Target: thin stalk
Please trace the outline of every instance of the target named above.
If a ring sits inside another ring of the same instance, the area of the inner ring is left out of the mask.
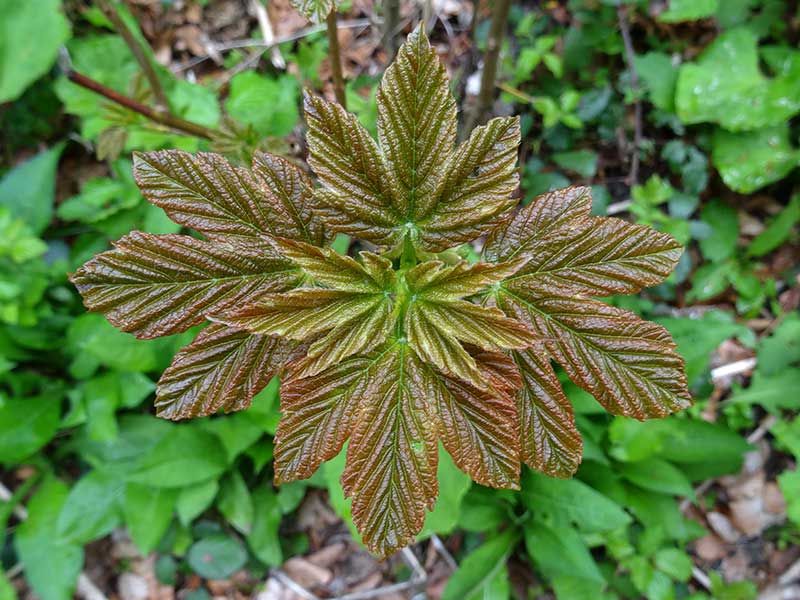
[[[464,135],[468,135],[474,127],[480,123],[489,109],[493,100],[498,61],[504,37],[511,0],[497,0],[494,4],[486,54],[484,60],[479,96],[465,124]]]
[[[383,35],[383,45],[388,57],[390,63],[393,60],[398,48],[397,47],[396,36],[399,24],[399,0],[385,0],[383,4],[384,12]]]
[[[337,100],[342,107],[346,109],[347,105],[345,91],[345,85],[344,81],[338,36],[338,32],[336,11],[332,10],[328,15],[326,20],[327,24],[327,35],[328,39],[335,95]]]
[[[125,108],[142,115],[154,122],[186,134],[206,139],[212,139],[214,134],[213,130],[165,112],[143,104],[131,98],[117,92],[84,75],[73,70],[69,70],[66,75],[70,81],[82,87],[90,90]]]
[[[170,111],[169,103],[153,65],[145,50],[122,19],[116,8],[110,0],[97,0],[98,5],[128,46],[144,74],[154,94],[156,103],[162,110]]]
[[[636,99],[634,103],[634,137],[630,171],[627,183],[631,186],[637,185],[640,159],[639,155],[642,139],[642,106],[639,97],[639,88],[638,75],[635,65],[635,53],[631,37],[626,7],[621,5],[616,9],[625,52],[625,61],[630,74],[630,82],[631,90]]]

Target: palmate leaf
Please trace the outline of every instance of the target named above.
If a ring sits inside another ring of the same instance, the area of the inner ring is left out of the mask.
[[[378,91],[378,145],[369,136],[356,117],[318,97],[306,96],[305,107],[308,130],[309,161],[324,187],[314,195],[318,209],[332,229],[387,247],[397,246],[407,235],[420,250],[437,252],[476,238],[491,229],[501,215],[516,203],[512,195],[517,186],[516,155],[520,139],[518,118],[498,118],[474,130],[467,141],[455,149],[456,109],[445,71],[428,41],[423,28],[417,27],[399,51],[397,59],[385,74]]]
[[[331,11],[334,10],[338,3],[336,0],[291,0],[291,4],[302,14],[314,23],[319,23],[323,22]]]
[[[134,232],[115,242],[115,249],[101,254],[88,262],[72,275],[71,279],[81,293],[88,308],[104,313],[114,325],[143,339],[178,333],[204,321],[207,314],[220,312],[226,308],[253,299],[267,292],[291,288],[299,279],[299,271],[269,245],[254,239],[248,244],[241,244],[233,238],[226,242],[210,242],[183,235],[158,235]]]

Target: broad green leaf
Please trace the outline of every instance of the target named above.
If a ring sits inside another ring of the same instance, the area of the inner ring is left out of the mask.
[[[277,567],[283,562],[283,558],[278,531],[282,517],[280,506],[277,496],[268,485],[262,485],[253,492],[252,496],[254,517],[252,529],[247,538],[247,542],[254,555],[264,564],[271,567]]]
[[[226,112],[237,121],[252,127],[259,137],[282,137],[290,134],[299,121],[298,102],[300,95],[296,78],[288,74],[275,77],[268,77],[254,70],[247,70],[234,76],[230,82],[230,91],[225,102]]]
[[[262,438],[265,432],[258,418],[247,411],[226,417],[222,417],[203,420],[199,422],[200,427],[206,431],[215,435],[220,441],[225,449],[229,465],[233,464],[237,457]]]
[[[712,155],[714,164],[726,185],[731,189],[742,194],[747,194],[783,178],[794,168],[800,164],[800,151],[792,146],[789,140],[789,130],[787,124],[747,132],[734,133],[719,129],[715,131],[712,140]]]
[[[18,464],[49,442],[57,431],[61,414],[61,395],[54,393],[25,398],[8,398],[0,395],[0,463],[7,465]]]
[[[559,577],[572,577],[589,581],[602,585],[604,580],[587,545],[577,531],[571,526],[554,528],[546,523],[541,519],[533,518],[526,523],[524,529],[524,538],[527,551],[540,573],[551,581]]]
[[[707,260],[715,263],[723,261],[735,253],[739,232],[739,221],[736,209],[719,200],[713,200],[704,206],[701,212],[701,219],[711,227],[710,235],[700,240],[699,243],[704,256]]]
[[[70,277],[83,296],[85,304],[92,310],[103,312],[114,325],[145,339],[180,332],[202,322],[207,314],[218,314],[227,308],[242,304],[267,292],[285,289],[297,282],[297,270],[265,243],[255,241],[245,244],[231,240],[210,242],[183,235],[154,235],[141,232],[133,232],[117,241],[115,249],[98,255]]]
[[[684,582],[688,581],[691,576],[693,567],[692,559],[683,551],[676,548],[662,548],[656,554],[654,558],[655,565],[659,570],[668,575],[674,580]]]
[[[739,404],[749,407],[757,405],[769,412],[779,416],[785,408],[791,410],[797,407],[796,391],[800,388],[800,369],[791,367],[770,375],[761,374],[759,364],[759,371],[754,374],[748,387],[744,389],[736,388],[726,402],[732,405]],[[797,343],[797,338],[794,338],[793,343]]]
[[[0,104],[16,99],[32,82],[46,73],[56,60],[59,47],[68,39],[70,32],[69,23],[62,13],[61,0],[43,0],[39,2],[20,2],[16,0],[0,0],[0,13],[2,17],[0,32]]]
[[[669,462],[654,458],[650,458],[643,461],[625,463],[620,466],[620,470],[622,477],[643,488],[664,494],[682,496],[690,498],[694,498],[694,492],[691,483],[681,471]]]
[[[460,470],[446,451],[440,448],[437,475],[440,491],[433,511],[427,515],[424,526],[417,539],[420,540],[425,539],[432,534],[450,534],[459,524],[459,520],[464,499],[471,486],[470,477]]]
[[[431,370],[431,376],[436,385],[436,396],[430,402],[435,403],[434,412],[441,441],[457,466],[479,484],[492,487],[518,489],[520,462],[519,451],[520,443],[519,426],[513,394],[515,389],[506,389],[501,385],[491,385],[482,389],[457,378],[443,375]],[[483,373],[490,368],[480,364],[480,354],[476,362]],[[503,355],[498,355],[501,359],[510,360]],[[484,379],[490,380],[491,374]],[[513,364],[509,367],[513,372]]]
[[[371,551],[384,557],[410,542],[423,526],[426,509],[432,510],[438,490],[437,472],[438,452],[435,426],[429,401],[435,394],[435,382],[407,344],[398,341],[393,343],[367,373],[368,384],[358,390],[359,409],[347,450],[347,465],[341,479],[346,496],[351,497],[353,520]]]
[[[134,483],[128,483],[125,489],[125,496],[122,508],[129,534],[141,553],[145,556],[154,550],[165,534],[172,520],[174,507],[179,494],[178,490],[165,488],[154,488]]]
[[[557,377],[551,367],[549,358],[542,348],[534,348],[519,352],[512,355],[522,377],[522,388],[516,396],[517,411],[520,424],[520,438],[521,460],[533,469],[554,477],[570,477],[575,473],[581,461],[583,449],[583,443],[575,424],[572,406],[565,396]]]
[[[800,316],[796,313],[789,313],[768,338],[762,338],[757,346],[758,373],[765,375],[774,375],[793,364],[800,362]]]
[[[474,130],[467,141],[453,151],[452,147],[455,130],[455,104],[447,86],[447,77],[420,26],[410,36],[399,52],[399,59],[386,73],[378,95],[380,147],[372,140],[355,116],[319,98],[306,96],[305,107],[308,127],[309,163],[324,186],[315,196],[319,212],[332,229],[384,246],[393,247],[406,238],[423,251],[437,252],[476,238],[490,229],[502,214],[517,202],[511,197],[517,186],[516,156],[520,138],[518,118],[498,118]]]
[[[176,427],[137,461],[135,469],[128,477],[128,481],[159,488],[175,488],[203,482],[216,477],[227,468],[227,458],[224,448],[215,436],[202,430],[198,426],[183,425]]]
[[[748,256],[754,256],[758,257],[763,256],[782,245],[790,236],[793,228],[800,220],[800,194],[796,193],[792,197],[788,205],[768,224],[766,228],[753,239],[747,249]]]
[[[669,5],[667,10],[663,12],[657,17],[660,22],[672,23],[697,20],[714,16],[718,9],[719,4],[719,0],[669,0]]]
[[[217,506],[228,523],[242,533],[247,534],[251,532],[254,516],[253,502],[246,484],[241,474],[237,469],[226,475],[222,480],[217,501]]]
[[[687,388],[683,359],[675,352],[675,346],[668,332],[656,324],[641,320],[631,313],[595,300],[553,297],[543,298],[503,290],[497,301],[506,313],[520,320],[541,337],[546,348],[553,358],[562,365],[572,380],[595,397],[609,412],[639,419],[662,417],[690,406],[692,400]]]
[[[37,594],[44,600],[68,600],[72,598],[80,571],[83,565],[83,551],[81,543],[72,543],[56,535],[59,516],[69,493],[68,487],[56,478],[47,477],[27,505],[28,517],[17,529],[14,536],[15,549],[24,568],[26,580]]]
[[[766,78],[759,69],[758,41],[757,36],[747,28],[738,28],[723,33],[714,40],[695,63],[684,64],[679,71],[676,93],[676,107],[678,115],[684,123],[715,122],[730,131],[749,131],[761,128],[781,125],[800,110],[800,83],[795,72],[785,73],[771,79]]]
[[[417,28],[408,37],[391,65],[387,68],[377,92],[378,120],[378,139],[399,188],[399,192],[404,201],[403,208],[406,214],[416,215],[435,201],[433,185],[436,181],[448,155],[452,152],[456,140],[457,111],[456,102],[449,90],[447,72],[427,40],[423,28]]]
[[[175,503],[175,507],[179,520],[184,526],[188,526],[191,522],[211,505],[218,492],[219,486],[217,480],[212,479],[203,482],[186,486],[179,490],[179,494]]]
[[[324,22],[330,11],[335,9],[337,4],[336,0],[291,0],[291,4],[302,14],[313,22],[318,23]]]
[[[199,540],[192,545],[187,556],[187,562],[194,572],[206,579],[220,580],[226,579],[245,565],[247,558],[247,553],[243,546],[235,538],[220,534],[216,534]]]
[[[631,519],[619,505],[579,480],[575,479],[555,479],[528,471],[523,476],[522,498],[525,505],[534,511],[548,512],[558,518],[567,520],[576,524],[579,530],[590,533],[614,530],[629,523]]]
[[[175,419],[214,414],[222,408],[226,413],[248,408],[252,399],[294,354],[297,346],[295,342],[265,335],[256,335],[218,324],[211,324],[200,333],[193,342],[180,350],[175,356],[171,365],[163,374],[158,383],[155,405],[159,416]]]
[[[672,58],[666,53],[652,51],[635,57],[634,62],[638,75],[643,81],[648,91],[650,101],[659,109],[670,112],[674,112],[674,104],[675,90],[678,74],[678,67],[673,65]]]
[[[344,360],[312,378],[301,378],[294,374],[282,382],[280,397],[281,418],[275,436],[275,479],[277,484],[310,477],[323,461],[331,459],[337,455],[351,432],[359,409],[357,392],[367,383],[368,374],[383,358],[383,354],[377,353],[374,357],[355,356]]]
[[[540,296],[582,294],[598,296],[619,293],[633,293],[663,280],[674,268],[682,252],[682,246],[669,235],[656,232],[647,226],[631,224],[618,219],[601,217],[581,218],[583,211],[590,200],[588,188],[568,188],[539,197],[516,214],[511,222],[503,225],[502,233],[493,233],[484,251],[486,255],[506,259],[524,254],[531,257],[522,268],[502,285],[515,292]],[[580,211],[570,212],[567,207],[579,202]],[[554,212],[558,215],[551,221]]]
[[[506,561],[517,542],[519,535],[512,527],[496,537],[489,539],[465,558],[459,567],[450,577],[441,598],[445,600],[475,600],[483,598],[498,598],[498,596],[486,595],[487,588],[491,588],[497,573],[505,568]]]
[[[7,207],[11,215],[23,220],[35,234],[41,234],[52,220],[57,167],[64,145],[59,144],[18,165],[6,174],[0,181],[0,206]]]
[[[149,202],[164,209],[173,221],[193,229],[211,238],[229,241],[242,237],[246,244],[264,234],[304,239],[318,243],[324,239],[323,226],[310,214],[310,201],[313,193],[310,180],[301,170],[284,159],[260,152],[254,160],[254,172],[244,168],[233,166],[220,155],[206,153],[190,154],[178,151],[168,150],[134,154],[134,175],[141,192]]]
[[[84,544],[104,536],[119,525],[121,518],[121,508],[125,490],[125,483],[118,475],[109,470],[93,470],[83,477],[71,488],[62,508],[57,521],[57,537],[78,544]]]

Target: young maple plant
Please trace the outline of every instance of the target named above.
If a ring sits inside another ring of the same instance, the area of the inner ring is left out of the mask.
[[[543,195],[514,214],[519,119],[499,117],[476,129],[456,148],[456,107],[445,70],[421,29],[414,31],[387,70],[377,93],[379,142],[373,141],[354,115],[316,96],[305,96],[310,165],[322,186],[316,190],[304,172],[283,158],[257,153],[251,169],[233,167],[218,155],[162,151],[135,155],[135,177],[146,199],[204,238],[132,232],[71,276],[89,309],[103,312],[113,324],[143,339],[181,332],[206,320],[213,322],[179,353],[157,384],[157,413],[170,420],[244,409],[272,377],[279,373],[281,418],[275,438],[274,465],[276,484],[306,478],[347,444],[347,463],[341,482],[352,503],[352,517],[369,548],[384,557],[414,539],[436,499],[439,440],[463,471],[483,486],[518,488],[521,462],[552,477],[571,477],[581,461],[582,445],[571,408],[551,364],[551,358],[611,413],[643,419],[661,417],[690,405],[682,361],[665,329],[591,297],[635,292],[661,281],[674,267],[683,249],[670,235],[612,218],[590,217],[590,189],[576,186]],[[373,249],[351,259],[326,247],[336,231],[356,237]],[[453,248],[487,235],[481,260],[474,264],[461,260]]]

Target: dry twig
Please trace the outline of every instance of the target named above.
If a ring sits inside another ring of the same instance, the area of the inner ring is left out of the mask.
[[[632,42],[627,17],[627,7],[621,4],[617,9],[617,14],[625,51],[625,61],[630,74],[630,84],[632,92],[636,98],[634,105],[634,138],[630,172],[628,178],[628,185],[632,186],[638,184],[639,160],[639,154],[642,138],[642,109],[641,102],[638,96],[639,88],[638,75],[635,66],[635,53]]]

